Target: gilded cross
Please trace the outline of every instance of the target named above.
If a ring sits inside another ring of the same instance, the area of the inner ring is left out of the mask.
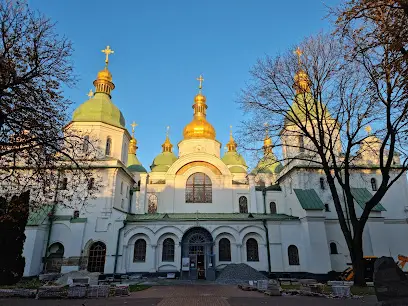
[[[232,125],[230,125],[230,135],[232,138]]]
[[[298,64],[300,67],[301,63],[301,57],[303,54],[302,49],[301,51],[300,47],[296,47],[298,48],[294,51],[294,54],[296,54],[298,58]]]
[[[204,80],[201,74],[198,79],[197,77],[197,79],[199,82],[199,91],[201,92],[202,87],[202,83]]]
[[[104,50],[101,50],[101,52],[102,52],[106,55],[105,62],[106,66],[108,65],[109,59],[109,55],[114,53],[115,52],[111,49],[110,48],[109,44]]]
[[[169,136],[169,132],[170,126],[167,126],[166,129],[166,136],[168,137]]]
[[[131,123],[132,129],[132,135],[134,136],[135,131],[135,127],[139,124],[134,123],[136,122],[134,120],[132,124]]]
[[[92,98],[94,94],[92,90],[92,88],[87,95],[89,98]]]

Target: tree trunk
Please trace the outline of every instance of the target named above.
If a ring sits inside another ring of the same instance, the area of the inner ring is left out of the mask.
[[[355,234],[353,241],[353,246],[351,251],[350,252],[352,260],[352,264],[354,273],[354,285],[359,286],[366,286],[365,277],[365,270],[363,257],[362,240],[362,232],[358,230]]]

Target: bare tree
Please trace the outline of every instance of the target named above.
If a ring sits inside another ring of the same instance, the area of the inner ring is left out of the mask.
[[[381,45],[388,45],[390,49],[397,51],[404,55],[407,62],[408,60],[408,0],[346,0],[339,7],[331,9],[331,14],[336,17],[336,22],[337,30],[340,35],[359,35],[364,34],[371,42],[365,47],[370,48],[375,48]]]
[[[69,120],[67,112],[72,102],[63,96],[63,86],[73,86],[76,80],[70,58],[73,50],[71,42],[67,38],[59,36],[55,31],[55,24],[43,15],[30,9],[25,1],[0,0],[0,180],[2,196],[9,197],[30,190],[30,210],[34,209],[50,203],[61,203],[65,205],[75,202],[83,204],[86,199],[93,195],[99,184],[98,178],[92,178],[91,164],[97,155],[94,149],[95,141],[78,133],[73,133],[64,129]],[[87,186],[91,181],[93,189],[79,186]],[[72,191],[55,192],[60,189],[69,189]]]
[[[294,167],[320,168],[324,172],[338,216],[339,223],[350,253],[355,274],[355,284],[365,285],[363,265],[362,234],[370,213],[379,203],[387,191],[404,172],[407,168],[406,135],[406,122],[408,101],[401,71],[393,71],[385,75],[376,70],[368,69],[366,58],[357,61],[355,57],[350,58],[347,49],[331,36],[321,35],[304,40],[297,51],[297,56],[291,51],[274,58],[269,57],[259,60],[251,72],[252,80],[243,91],[239,102],[248,116],[242,128],[243,145],[246,149],[253,150],[258,147],[258,141],[262,140],[266,121],[280,159],[286,165],[281,176]],[[353,177],[362,167],[379,169],[382,177],[378,189],[365,204],[361,215],[356,211],[353,195]],[[369,134],[364,130],[369,126],[373,127]],[[383,68],[387,68],[387,62],[383,62]],[[400,165],[396,166],[398,159],[402,161]],[[300,49],[303,54],[300,58]]]

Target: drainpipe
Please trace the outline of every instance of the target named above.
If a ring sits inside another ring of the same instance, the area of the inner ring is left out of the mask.
[[[125,219],[123,222],[123,226],[118,230],[118,234],[116,248],[114,266],[114,272],[112,273],[116,274],[118,258],[119,254],[120,236],[123,230],[126,226],[127,225],[127,221]],[[132,201],[133,191],[134,190],[130,189],[129,193],[129,197],[128,214],[132,213],[131,212],[131,207]]]
[[[50,241],[53,223],[55,212],[56,207],[57,203],[57,199],[59,186],[60,176],[60,171],[58,171],[57,176],[56,188],[55,191],[54,195],[54,199],[51,211],[49,214],[49,226],[47,239],[45,251],[44,260],[44,264],[43,271],[45,267],[45,261],[48,253],[48,249]]]
[[[267,252],[268,262],[268,274],[272,273],[271,272],[271,261],[270,246],[269,237],[269,233],[267,225],[266,219],[264,219],[262,220],[266,235]],[[262,191],[263,197],[264,211],[264,215],[266,215],[266,190],[265,187]]]

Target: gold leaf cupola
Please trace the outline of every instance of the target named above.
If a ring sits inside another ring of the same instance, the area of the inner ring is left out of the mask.
[[[91,90],[88,95],[89,99],[82,104],[74,111],[73,115],[72,122],[100,122],[124,129],[126,127],[124,118],[121,112],[113,103],[111,99],[111,92],[115,87],[112,81],[112,75],[108,69],[109,55],[115,52],[108,46],[102,51],[105,55],[105,65],[104,69],[98,72],[96,80],[93,83],[95,87],[95,94]]]
[[[298,65],[299,69],[297,73],[295,74],[294,79],[294,89],[296,90],[296,94],[300,94],[309,93],[310,91],[310,80],[307,74],[301,67],[302,63],[301,62],[301,57],[303,53],[299,47],[293,52],[297,55],[298,59]]]
[[[264,155],[266,155],[272,153],[272,147],[273,149],[272,142],[272,141],[269,135],[268,125],[269,124],[265,123],[265,129],[266,127],[264,142],[263,151],[264,149]]]
[[[109,47],[111,46],[108,46],[101,52],[105,53],[105,65],[104,69],[98,72],[97,77],[97,78],[93,83],[95,87],[95,93],[104,93],[110,96],[111,91],[115,88],[115,86],[112,82],[112,75],[108,69],[109,57],[109,55],[114,53],[114,51]]]
[[[216,133],[214,128],[206,119],[206,111],[208,106],[206,104],[206,97],[202,93],[202,83],[204,80],[202,76],[196,79],[199,81],[199,92],[194,99],[194,103],[192,107],[194,110],[194,116],[192,121],[184,127],[183,133],[184,139],[188,139],[203,138],[215,140]]]
[[[237,147],[237,143],[235,141],[233,137],[232,130],[232,126],[230,126],[230,137],[229,141],[226,145],[228,150],[228,152],[236,152]]]
[[[169,139],[169,131],[170,127],[168,125],[167,127],[166,138],[163,144],[162,145],[163,152],[172,152],[173,145],[171,143]]]
[[[138,125],[134,122],[130,125],[132,126],[132,137],[129,143],[127,167],[129,171],[134,172],[139,172],[139,173],[143,172],[147,172],[146,170],[138,159],[136,155],[136,150],[138,149],[137,144],[137,140],[136,140],[134,135],[135,131],[135,127]]]

